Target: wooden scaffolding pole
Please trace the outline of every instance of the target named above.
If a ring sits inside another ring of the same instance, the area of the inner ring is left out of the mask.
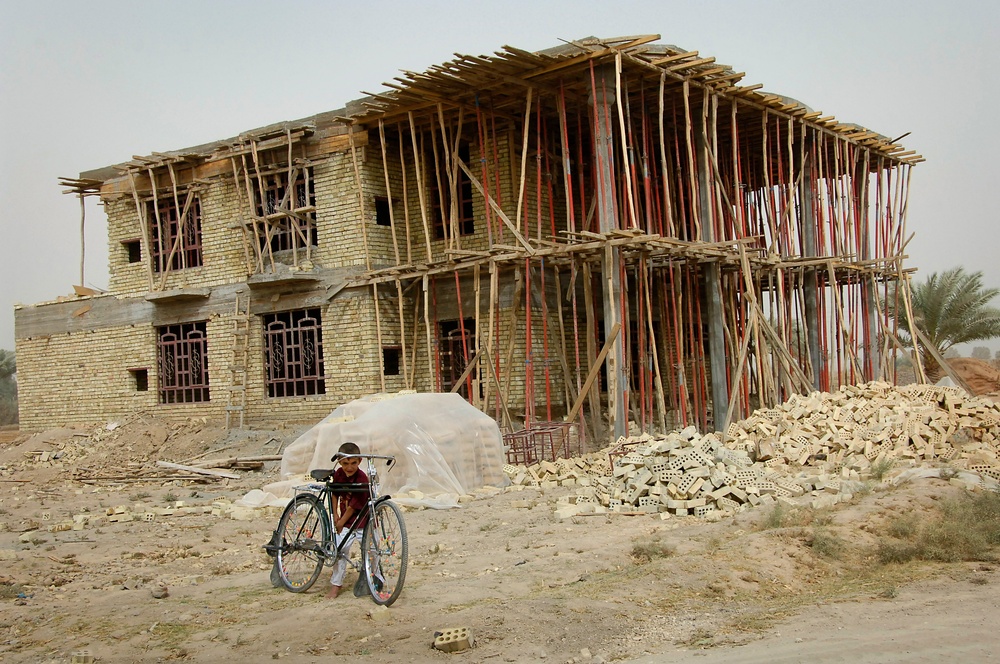
[[[145,270],[147,275],[148,287],[151,292],[154,288],[154,283],[152,259],[153,254],[149,229],[145,213],[145,207],[139,198],[133,171],[128,169],[127,174],[133,198],[136,208],[140,231],[142,235],[144,245],[146,250],[144,257]]]
[[[80,286],[85,286],[85,260],[86,252],[85,229],[86,213],[84,192],[80,191],[79,196],[81,213],[80,226],[80,243],[81,247],[80,270]]]
[[[431,244],[431,237],[428,223],[425,191],[425,187],[423,181],[423,167],[421,155],[418,146],[417,135],[414,116],[411,110],[408,114],[410,126],[412,147],[413,147],[416,182],[418,194],[421,218],[425,238],[426,258],[430,262],[433,258]]]

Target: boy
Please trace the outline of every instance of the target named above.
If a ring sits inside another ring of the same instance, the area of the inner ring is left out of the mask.
[[[355,541],[361,537],[367,516],[357,519],[363,512],[369,498],[368,486],[369,480],[365,472],[360,469],[360,448],[355,443],[347,442],[341,445],[338,451],[339,465],[331,480],[336,483],[347,483],[363,485],[366,491],[343,493],[337,495],[334,518],[334,531],[338,546],[354,522],[358,520],[357,528],[342,553],[348,557]],[[332,586],[326,595],[328,599],[336,598],[340,592],[348,563],[345,558],[339,558],[334,564],[330,581]]]

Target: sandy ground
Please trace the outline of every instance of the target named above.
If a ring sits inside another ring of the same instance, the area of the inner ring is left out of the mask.
[[[765,513],[749,512],[711,524],[691,517],[600,515],[557,520],[553,510],[562,490],[479,491],[458,510],[407,510],[411,562],[402,597],[388,610],[347,593],[325,601],[328,571],[310,592],[296,596],[269,583],[270,560],[261,549],[277,522],[278,509],[255,510],[246,520],[234,519],[229,502],[276,479],[276,462],[232,480],[200,482],[150,477],[150,461],[270,454],[297,436],[296,430],[228,434],[195,422],[179,428],[140,418],[112,430],[61,430],[0,444],[0,662],[69,662],[86,654],[101,662],[213,661],[518,662],[930,662],[958,656],[970,661],[992,661],[1000,619],[1000,566],[992,564],[877,566],[871,556],[878,534],[895,514],[924,513],[961,490],[937,478],[881,487],[831,511],[805,515],[796,526],[762,529]],[[78,515],[102,516],[119,505],[140,516],[178,503],[188,509],[131,522],[94,522],[78,530],[57,530]],[[431,648],[436,629],[470,627],[476,646],[451,655]],[[818,547],[821,533],[837,546]],[[143,481],[122,481],[128,476],[148,475]]]

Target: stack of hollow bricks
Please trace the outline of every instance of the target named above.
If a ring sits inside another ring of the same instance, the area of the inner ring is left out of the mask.
[[[505,467],[515,486],[575,486],[577,495],[562,498],[565,517],[588,512],[622,511],[715,517],[775,501],[824,507],[837,503],[871,475],[871,465],[890,460],[899,464],[944,460],[953,467],[977,473],[985,487],[1000,481],[1000,404],[970,396],[956,388],[916,385],[899,388],[877,382],[859,386],[846,386],[835,392],[796,396],[776,408],[759,411],[728,428],[726,445],[717,434],[700,435],[694,427],[660,436],[621,437],[609,456],[601,453],[520,467]],[[961,429],[965,431],[960,450],[951,445],[950,437]]]

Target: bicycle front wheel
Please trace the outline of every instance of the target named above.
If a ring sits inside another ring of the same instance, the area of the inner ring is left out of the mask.
[[[278,576],[282,584],[287,590],[297,593],[305,592],[314,584],[322,569],[325,561],[323,553],[332,538],[332,529],[329,520],[329,516],[320,499],[312,494],[304,493],[298,495],[289,502],[279,522],[278,531],[280,538],[280,545],[277,552],[277,566]]]
[[[391,605],[398,597],[403,587],[408,561],[408,540],[401,510],[397,505],[388,500],[377,504],[364,530],[362,541],[362,548],[364,576],[373,600],[380,605]]]

